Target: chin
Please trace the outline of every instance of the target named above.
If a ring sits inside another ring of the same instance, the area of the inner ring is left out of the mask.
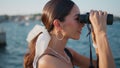
[[[72,38],[72,39],[77,40],[81,39],[80,38],[80,37],[81,36],[77,37]]]

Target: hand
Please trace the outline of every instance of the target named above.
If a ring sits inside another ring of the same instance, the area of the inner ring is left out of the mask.
[[[106,21],[107,17],[107,13],[105,12],[99,11],[95,11],[91,10],[90,13],[90,18],[89,18],[91,22],[92,26],[91,25],[92,29],[91,27],[92,31],[92,37],[93,43],[95,46],[96,47],[97,47],[96,36],[98,36],[103,33],[106,34],[106,23],[107,19]]]
[[[98,48],[94,49],[96,50],[96,53],[99,58],[99,68],[115,68],[115,65],[111,50],[110,49],[108,40],[106,34],[106,23],[107,19],[106,21],[107,17],[107,13],[106,12],[98,11],[93,11],[93,9],[90,13],[90,17],[89,15],[90,18],[89,18],[91,22],[92,26],[92,39],[94,44],[97,45]],[[109,55],[109,59],[108,57]]]
[[[107,16],[107,12],[97,11],[91,10],[90,13],[89,19],[90,19],[92,26],[94,34],[98,34],[97,35],[102,33],[106,33],[106,28]]]

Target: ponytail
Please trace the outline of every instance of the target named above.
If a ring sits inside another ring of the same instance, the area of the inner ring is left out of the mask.
[[[31,41],[28,46],[29,50],[25,55],[24,58],[24,68],[33,68],[33,62],[35,54],[35,47],[37,38],[39,35]]]

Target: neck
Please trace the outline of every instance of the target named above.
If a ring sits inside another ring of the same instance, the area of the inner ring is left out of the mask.
[[[64,53],[64,49],[68,40],[69,39],[65,38],[63,40],[59,40],[54,36],[56,35],[51,35],[51,40],[49,44],[49,48],[50,47],[60,53]]]

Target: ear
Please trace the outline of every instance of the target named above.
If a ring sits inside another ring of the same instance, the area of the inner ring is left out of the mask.
[[[58,29],[59,30],[63,29],[62,28],[61,23],[58,19],[55,19],[53,22],[54,27]]]

